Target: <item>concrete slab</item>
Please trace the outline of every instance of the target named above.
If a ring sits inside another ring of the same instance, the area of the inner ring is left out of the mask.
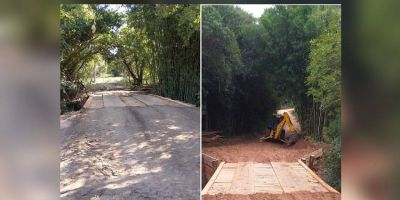
[[[84,106],[86,108],[92,109],[101,108],[103,107],[103,96],[98,94],[93,94],[91,95],[90,95]]]
[[[133,97],[138,100],[145,103],[146,105],[151,106],[157,106],[157,105],[161,106],[165,105],[177,107],[183,107],[182,105],[175,103],[174,102],[165,100],[151,95],[137,94]]]
[[[140,107],[144,107],[147,105],[137,100],[133,97],[126,96],[122,96],[120,97],[122,101],[126,104],[126,106]]]
[[[93,109],[84,109],[76,114],[72,121],[60,121],[60,139],[61,143],[60,158],[60,200],[87,200],[99,197],[103,200],[160,199],[180,200],[184,199],[199,200],[200,176],[199,161],[200,151],[200,112],[199,108],[188,109],[183,107],[167,106],[147,107],[140,107],[122,106],[121,97],[130,95],[134,98],[137,93],[121,91],[108,91],[104,92],[94,92],[91,106],[96,107],[102,105],[102,94],[107,108]],[[158,98],[149,96],[152,98],[158,100]]]
[[[117,94],[103,94],[104,107],[122,107],[126,106],[121,100]]]

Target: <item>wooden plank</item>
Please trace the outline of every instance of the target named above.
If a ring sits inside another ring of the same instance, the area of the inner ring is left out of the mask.
[[[202,185],[205,186],[214,173],[218,167],[219,163],[219,160],[215,158],[203,153],[202,156]]]
[[[213,141],[211,138],[203,138],[201,139],[202,143],[209,143]]]
[[[222,131],[202,131],[202,136],[205,137],[213,137],[217,135],[222,133]]]
[[[253,189],[252,184],[250,178],[250,174],[249,170],[251,166],[248,166],[251,164],[247,163],[236,163],[236,167],[234,168],[230,168],[235,170],[234,179],[232,180],[232,184],[230,189],[229,192],[231,194],[251,194]],[[226,168],[224,166],[223,172]]]
[[[310,156],[312,155],[316,158],[318,158],[322,156],[323,154],[323,149],[321,148],[311,153]]]
[[[221,136],[216,136],[211,138],[205,137],[202,138],[202,142],[207,143],[213,142],[218,140],[219,139],[223,137]]]
[[[220,172],[219,173],[218,177],[216,178],[215,182],[220,182],[218,183],[225,182],[232,182],[235,175],[235,173],[236,169],[234,168],[222,168]]]
[[[256,163],[258,164],[253,164],[253,170],[254,175],[253,175],[254,193],[265,193],[278,194],[282,194],[283,192],[282,186],[281,186],[273,169],[270,163],[261,163],[263,164]]]
[[[300,160],[297,161],[312,175],[310,176],[312,176],[323,186],[329,191],[331,192],[338,193],[339,193],[339,192],[329,185],[324,181],[316,174],[309,168],[308,167],[307,165]]]
[[[272,164],[272,161],[271,163],[272,169],[275,175],[275,177],[276,177],[281,188],[283,193],[285,193],[286,192],[284,188],[280,179],[279,178],[277,173]]]
[[[201,195],[204,195],[208,193],[208,191],[211,187],[218,176],[221,170],[222,169],[225,162],[221,162],[218,167],[217,169],[206,185],[203,189],[201,193]]]
[[[226,182],[220,183],[214,182],[212,186],[208,191],[207,194],[212,195],[221,194],[219,193],[224,194],[229,193],[230,188],[231,186],[231,182]]]
[[[216,168],[211,168],[211,167],[207,165],[203,165],[202,168],[203,181],[205,181],[204,183],[204,187],[208,181],[212,176],[216,170]]]
[[[311,155],[312,155],[316,158],[320,158],[323,154],[323,149],[321,148],[317,150],[308,154],[307,154],[301,158],[306,160],[307,161],[303,163],[307,164],[306,163]]]
[[[301,160],[304,164],[305,163],[307,162],[306,158],[301,158]]]
[[[213,157],[206,154],[202,153],[202,160],[203,164],[205,164],[216,169],[217,168],[219,164],[219,160]]]
[[[202,142],[211,142],[216,141],[221,138],[223,137],[219,135],[217,135],[213,137],[202,137]]]
[[[284,192],[287,193],[304,191],[313,192],[326,192],[327,190],[321,185],[310,175],[307,172],[299,163],[271,162],[271,164],[283,189]]]
[[[309,168],[314,169],[314,165],[316,157],[315,159],[314,155],[310,155],[309,159],[309,163],[308,164]]]
[[[208,183],[202,191],[202,195],[208,194],[212,195],[220,193],[225,194],[242,194],[244,195],[258,193],[264,193],[277,194],[297,192],[307,191],[308,192],[328,192],[332,190],[326,186],[319,179],[315,177],[300,162],[272,162],[270,163],[223,163],[223,166],[220,164]]]

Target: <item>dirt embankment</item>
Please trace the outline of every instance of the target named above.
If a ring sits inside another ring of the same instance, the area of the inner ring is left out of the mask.
[[[327,148],[326,145],[315,143],[314,142],[302,139],[295,144],[291,146],[287,146],[283,144],[278,143],[266,142],[259,142],[258,137],[248,137],[242,136],[233,138],[225,139],[221,142],[203,144],[203,153],[214,157],[222,161],[235,163],[238,162],[258,162],[262,163],[274,161],[282,161],[295,162],[303,156],[321,148]]]
[[[320,193],[300,192],[295,192],[297,193],[274,194],[267,194],[269,195],[263,194],[241,195],[233,195],[229,194],[221,195],[223,194],[213,195],[206,195],[201,198],[204,200],[338,200],[342,197],[340,197],[340,193]]]

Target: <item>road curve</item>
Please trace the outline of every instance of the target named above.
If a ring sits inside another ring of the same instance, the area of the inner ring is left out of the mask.
[[[199,135],[200,123],[199,108],[168,100],[155,96],[123,91],[114,91],[110,92],[99,92],[92,94],[85,105],[83,111],[66,119],[60,120],[61,137],[60,190],[61,199],[65,200],[86,199],[122,199],[199,199],[200,190],[199,171],[200,140]]]

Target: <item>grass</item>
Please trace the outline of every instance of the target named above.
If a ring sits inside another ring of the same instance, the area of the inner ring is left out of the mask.
[[[124,80],[125,79],[121,76],[117,77],[113,77],[112,75],[108,74],[101,74],[99,78],[98,76],[96,79],[96,83],[120,83],[122,84]]]

